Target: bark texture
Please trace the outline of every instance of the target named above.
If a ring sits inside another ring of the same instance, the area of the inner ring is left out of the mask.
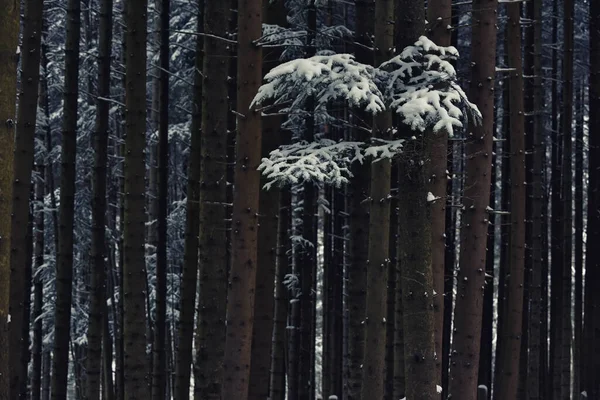
[[[157,164],[157,179],[158,183],[157,200],[157,227],[156,266],[156,279],[155,318],[152,371],[152,390],[151,394],[153,400],[161,400],[165,397],[167,385],[167,355],[166,350],[167,342],[166,333],[167,325],[166,316],[167,294],[167,220],[169,191],[168,184],[169,150],[169,64],[170,57],[169,36],[170,0],[160,0],[160,48],[159,52],[160,58],[159,87],[159,114]]]
[[[27,379],[20,366],[24,339],[23,332],[28,332],[28,327],[24,323],[24,301],[30,301],[24,297],[26,283],[25,278],[25,268],[27,261],[26,246],[29,211],[29,202],[34,152],[34,140],[36,124],[40,70],[42,18],[43,0],[29,0],[24,3],[22,67],[17,129],[16,134],[14,166],[14,176],[12,198],[13,204],[11,219],[11,253],[10,312],[11,316],[10,343],[10,394],[12,399],[24,398],[26,393],[19,389],[26,385]]]
[[[387,323],[387,292],[389,269],[391,178],[391,159],[382,159],[371,164],[371,178],[369,204],[370,209],[369,220],[369,235],[366,288],[367,292],[366,297],[365,338],[364,358],[362,368],[362,399],[384,398],[385,390],[385,374]],[[394,28],[390,22],[394,16],[394,0],[380,0],[375,3],[375,26],[374,30],[375,42],[375,64],[378,65],[391,58],[394,39]],[[392,125],[392,117],[389,111],[375,117],[374,134],[379,138],[388,139]]]
[[[232,257],[227,300],[227,331],[224,364],[224,381],[221,394],[222,399],[243,399],[247,397],[248,391],[253,323],[253,307],[256,284],[258,217],[260,178],[257,168],[260,162],[261,150],[261,117],[260,113],[250,109],[250,103],[261,84],[262,72],[262,50],[253,43],[261,36],[262,22],[262,2],[247,0],[239,0],[238,5],[237,109],[239,113],[237,121],[235,167],[232,226]]]
[[[227,291],[226,212],[227,123],[228,111],[227,93],[228,53],[227,43],[216,38],[226,36],[228,27],[229,5],[225,2],[206,2],[205,9],[204,32],[212,36],[205,37],[204,44],[202,123],[200,197],[199,271],[200,286],[198,324],[196,338],[195,399],[218,399],[221,394],[225,337],[225,319]]]
[[[349,248],[350,256],[348,268],[347,304],[348,320],[348,363],[346,371],[345,384],[348,400],[357,400],[361,398],[362,373],[361,368],[363,361],[365,331],[363,322],[366,315],[366,291],[364,285],[367,279],[368,235],[369,217],[367,208],[363,202],[369,195],[369,185],[370,173],[366,165],[356,165],[352,172],[354,177],[348,188],[349,202],[349,225],[350,229]],[[356,60],[365,64],[372,64],[374,55],[370,49],[370,37],[374,30],[372,14],[375,5],[373,0],[355,0],[356,14],[355,52]],[[364,121],[368,121],[369,116],[358,112],[357,125],[363,124],[353,131],[353,139],[360,142],[369,136],[365,131]]]
[[[435,293],[433,301],[435,320],[436,369],[438,377],[436,383],[441,385],[442,371],[442,351],[444,316],[444,289],[446,241],[446,217],[448,200],[446,196],[447,185],[448,135],[444,130],[434,135],[431,151],[431,176],[429,191],[435,196],[441,197],[440,201],[434,202],[431,207],[432,257],[433,279]],[[451,46],[451,30],[447,28],[451,24],[452,10],[452,0],[429,0],[427,8],[427,20],[431,21],[428,27],[428,37],[439,46]]]
[[[124,227],[123,238],[123,268],[122,272],[123,286],[123,349],[124,361],[123,365],[124,381],[123,385],[125,400],[146,400],[149,395],[147,376],[149,372],[146,350],[146,318],[145,295],[146,290],[145,243],[145,169],[146,126],[146,44],[147,40],[146,21],[146,13],[139,11],[147,8],[147,0],[129,0],[126,7],[125,18],[127,29],[125,36],[126,55],[125,98],[126,102],[125,121],[124,203],[123,214]]]
[[[449,393],[453,399],[475,400],[477,395],[477,385],[483,298],[485,280],[486,250],[488,223],[488,214],[487,209],[489,202],[493,132],[496,38],[497,0],[475,0],[472,6],[473,14],[471,59],[472,73],[470,89],[470,100],[477,105],[483,116],[482,126],[474,126],[466,144],[466,177],[463,201],[464,208],[462,233],[460,251],[460,270],[457,277],[458,283],[455,312]]]
[[[533,28],[534,54],[533,111],[534,115],[533,128],[533,133],[532,210],[532,241],[531,245],[532,269],[530,287],[530,318],[529,330],[530,344],[528,370],[528,395],[530,400],[539,400],[543,394],[541,382],[541,346],[547,346],[542,340],[541,330],[542,310],[542,303],[546,298],[541,290],[542,282],[542,265],[545,255],[543,237],[544,232],[543,227],[546,216],[544,205],[544,191],[543,172],[546,148],[545,146],[543,118],[541,111],[544,106],[544,89],[542,83],[542,65],[541,61],[542,49],[542,5],[540,1],[533,1]]]
[[[510,138],[511,149],[510,158],[510,206],[511,216],[510,224],[509,277],[506,291],[505,310],[505,320],[499,333],[502,337],[501,346],[498,350],[499,368],[496,372],[496,395],[499,400],[516,399],[519,382],[519,365],[521,350],[523,302],[525,251],[526,188],[525,183],[525,144],[523,82],[523,68],[521,52],[521,41],[520,6],[517,2],[507,5],[508,20],[507,25],[508,65],[512,70],[509,81]]]

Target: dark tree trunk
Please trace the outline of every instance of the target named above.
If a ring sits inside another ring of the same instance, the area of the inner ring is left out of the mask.
[[[515,69],[510,75],[509,85],[510,107],[510,142],[511,146],[510,161],[510,240],[509,277],[506,291],[505,314],[505,320],[499,333],[502,338],[501,346],[498,350],[499,368],[496,372],[495,381],[495,389],[496,397],[500,400],[507,400],[516,399],[519,382],[519,367],[522,332],[522,323],[524,280],[526,199],[524,109],[523,86],[523,69],[521,51],[520,4],[515,3],[507,5],[508,20],[507,25],[508,66]]]
[[[288,272],[289,268],[289,259],[288,255],[289,245],[289,232],[291,200],[290,190],[285,190],[281,193],[278,232],[277,255],[276,271],[274,323],[273,327],[270,377],[269,398],[273,400],[284,400],[286,392],[286,362],[285,355],[288,306],[288,294],[287,289],[283,283]]]
[[[488,214],[491,168],[491,154],[493,146],[493,121],[495,74],[497,0],[474,0],[472,7],[473,13],[472,42],[471,53],[472,77],[470,89],[470,100],[478,106],[483,116],[482,126],[473,127],[473,134],[466,142],[466,174],[463,204],[466,211],[463,215],[460,262],[454,324],[452,363],[450,374],[450,395],[454,398],[465,400],[475,400],[477,393],[477,378],[480,348],[480,341],[472,339],[480,337],[481,329],[483,297],[481,292],[485,282],[485,268],[488,221]]]
[[[349,251],[350,255],[348,267],[347,299],[348,321],[348,351],[346,384],[347,400],[359,400],[361,395],[363,354],[364,350],[365,331],[363,322],[366,315],[366,298],[365,284],[367,277],[368,239],[368,232],[369,220],[368,211],[363,202],[369,195],[369,185],[370,173],[368,168],[364,165],[356,165],[352,171],[354,178],[348,187],[349,201]],[[373,52],[369,50],[374,26],[372,15],[374,8],[374,0],[355,0],[356,16],[355,40],[356,44],[354,50],[357,61],[367,64],[373,64],[374,58]],[[353,130],[353,140],[362,141],[368,137],[364,129],[358,128]],[[368,121],[368,116],[359,113],[355,124],[360,125],[361,121]]]
[[[86,368],[87,377],[86,384],[86,400],[100,400],[102,345],[104,318],[108,317],[106,313],[106,281],[105,248],[106,224],[105,219],[106,207],[107,151],[109,131],[109,111],[110,105],[107,101],[98,99],[96,106],[96,113],[94,143],[95,156],[94,163],[92,211],[92,243],[91,256],[93,264],[90,287],[91,292],[88,331],[88,350]],[[112,0],[103,0],[101,6],[99,30],[100,34],[99,43],[98,96],[106,99],[110,97],[110,75],[112,40]]]
[[[223,360],[225,340],[225,321],[227,285],[227,264],[225,219],[227,215],[226,210],[227,124],[228,105],[227,100],[228,48],[225,42],[215,38],[226,36],[228,27],[229,7],[226,2],[206,2],[204,11],[207,17],[204,22],[204,32],[215,37],[207,36],[204,40],[203,91],[202,118],[200,199],[199,266],[200,289],[198,323],[196,338],[195,399],[218,399],[223,385]]]
[[[531,246],[532,267],[530,286],[529,350],[527,390],[529,400],[538,400],[543,397],[543,388],[541,378],[542,368],[542,354],[541,347],[547,345],[543,338],[541,329],[542,313],[542,302],[547,303],[547,298],[541,288],[543,275],[542,270],[543,259],[547,257],[544,250],[544,232],[543,225],[547,215],[544,210],[544,192],[543,173],[546,148],[544,137],[544,128],[542,111],[544,107],[544,88],[542,84],[542,15],[542,3],[536,0],[533,4],[533,38],[534,46],[532,50],[534,59],[533,76],[533,124],[532,201],[531,217],[532,221]]]
[[[69,0],[67,7],[65,66],[64,112],[61,157],[61,175],[58,240],[59,244],[57,258],[56,283],[55,325],[54,344],[52,363],[52,400],[65,400],[67,395],[71,309],[73,272],[74,206],[75,194],[77,123],[78,100],[80,21],[80,0]]]
[[[435,342],[437,379],[435,383],[441,385],[442,375],[442,369],[444,310],[444,294],[445,256],[447,239],[446,224],[446,217],[448,200],[446,196],[447,182],[448,134],[444,130],[434,135],[431,150],[431,180],[428,191],[442,199],[431,204],[431,221],[432,247],[431,251],[434,289],[436,293],[433,300],[435,319],[435,333],[434,338]],[[427,8],[427,19],[432,22],[428,27],[428,37],[439,46],[449,46],[451,42],[451,30],[447,28],[451,23],[452,5],[452,0],[429,0]]]
[[[0,293],[0,400],[11,400],[10,383],[10,373],[12,366],[9,362],[10,337],[9,322],[10,311],[9,306],[10,298],[9,293],[11,274],[11,245],[10,241],[12,204],[13,170],[13,154],[15,133],[14,126],[14,120],[16,115],[17,59],[14,55],[18,45],[19,17],[18,2],[4,0],[0,3],[0,7],[3,11],[0,15],[0,120],[4,122],[0,128],[1,141],[0,152],[0,189],[3,195],[0,201],[0,251],[0,287],[4,289]]]
[[[12,201],[13,207],[11,217],[11,253],[10,312],[11,316],[10,359],[10,398],[21,399],[26,395],[20,388],[27,383],[27,364],[23,370],[22,352],[29,350],[23,345],[29,335],[22,334],[29,331],[23,320],[28,318],[24,311],[30,299],[23,297],[26,290],[25,274],[27,259],[27,235],[29,211],[29,201],[34,154],[34,140],[36,124],[40,70],[40,59],[43,1],[37,0],[25,1],[25,11],[23,23],[23,42],[21,82],[15,148]]]
[[[123,295],[123,322],[122,326],[124,362],[123,366],[124,378],[123,387],[126,400],[147,400],[149,393],[147,382],[148,366],[148,358],[146,354],[146,330],[147,322],[145,301],[146,283],[145,248],[145,185],[143,177],[145,173],[146,121],[146,89],[145,85],[146,67],[146,13],[139,11],[147,8],[147,0],[131,0],[126,3],[125,22],[127,27],[125,61],[126,66],[125,155],[124,171],[123,246],[122,290]]]
[[[390,222],[391,159],[383,159],[370,164],[371,177],[369,203],[369,239],[366,288],[367,292],[366,297],[365,338],[364,358],[362,368],[362,400],[373,398],[383,399],[385,392],[385,369],[387,326],[386,320],[387,314],[387,292],[389,268]],[[375,3],[375,26],[374,30],[375,64],[379,65],[392,57],[394,37],[394,26],[388,22],[393,19],[395,4],[393,0],[380,0]],[[392,116],[389,111],[375,117],[373,130],[376,137],[384,139],[389,138],[392,125]]]
[[[156,309],[154,332],[152,372],[152,400],[161,400],[165,399],[167,376],[166,347],[166,330],[167,326],[166,315],[167,291],[167,229],[168,197],[169,131],[169,62],[170,58],[169,39],[170,0],[160,0],[160,57],[159,94],[158,159],[158,196],[156,264],[156,288],[155,311]]]
[[[188,400],[193,350],[192,346],[194,329],[194,319],[196,300],[198,261],[199,209],[199,194],[201,142],[202,106],[202,77],[201,72],[203,64],[203,36],[198,36],[196,40],[196,53],[193,96],[191,131],[191,141],[189,153],[187,177],[186,220],[184,258],[181,288],[180,315],[178,333],[174,396],[175,400]],[[204,3],[199,5],[197,32],[204,32]]]
[[[584,91],[583,86],[578,87],[575,109],[575,152],[574,156],[575,160],[574,207],[574,246],[575,270],[574,325],[573,329],[574,333],[573,350],[573,391],[572,398],[576,400],[580,393],[581,381],[582,330],[583,280],[583,219],[583,187],[584,183],[583,179],[584,127]]]
[[[260,176],[257,168],[260,162],[261,150],[261,113],[249,109],[252,100],[261,84],[262,72],[262,50],[253,42],[261,36],[262,20],[262,2],[247,0],[238,0],[238,38],[237,79],[238,84],[236,109],[240,113],[237,120],[235,180],[235,187],[233,199],[232,231],[232,257],[227,300],[228,327],[225,347],[224,370],[224,383],[220,398],[227,399],[243,399],[247,398],[250,366],[254,295],[256,286],[258,214],[260,183]]]
[[[270,371],[272,359],[271,355],[273,340],[273,336],[275,301],[274,297],[276,268],[278,254],[277,250],[279,217],[280,211],[280,191],[276,188],[261,192],[259,203],[259,225],[257,283],[254,310],[254,322],[249,389],[249,400],[260,400],[269,398]],[[266,157],[281,144],[281,137],[282,133],[280,127],[283,121],[280,116],[263,117],[263,132],[262,155]],[[274,23],[285,27],[286,11],[282,0],[274,2],[263,1],[263,10],[265,18],[265,23]],[[275,49],[263,55],[263,69],[265,73],[279,64],[282,49]]]
[[[299,246],[296,263],[299,269],[300,289],[300,322],[299,333],[300,337],[299,352],[298,395],[300,400],[310,400],[314,398],[315,388],[313,382],[315,337],[314,328],[316,297],[316,265],[317,259],[316,249],[318,245],[317,240],[317,206],[316,202],[318,191],[317,185],[311,182],[303,184],[302,198],[303,210],[301,234],[306,245]],[[315,0],[309,0],[306,5],[307,23],[307,33],[304,51],[304,56],[308,58],[316,55],[317,21],[317,9]],[[305,120],[305,126],[304,139],[310,142],[314,140],[315,129],[314,98],[310,97],[306,106],[308,113]]]

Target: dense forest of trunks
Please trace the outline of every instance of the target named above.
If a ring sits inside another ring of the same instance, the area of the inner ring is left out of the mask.
[[[600,0],[467,1],[427,0],[0,0],[0,400],[267,400],[479,400],[600,399],[600,113]]]

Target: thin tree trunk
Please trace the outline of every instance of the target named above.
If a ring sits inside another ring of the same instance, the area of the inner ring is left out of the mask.
[[[473,21],[471,54],[472,76],[470,90],[470,100],[478,106],[483,116],[483,122],[481,126],[472,127],[473,135],[466,140],[466,176],[463,203],[465,211],[463,215],[460,262],[460,270],[458,274],[458,286],[455,310],[452,358],[449,394],[454,398],[464,400],[475,400],[477,393],[477,377],[480,348],[480,341],[472,338],[479,338],[481,333],[482,309],[483,296],[481,292],[485,282],[485,268],[488,216],[491,168],[491,154],[493,146],[493,130],[496,40],[497,0],[473,0],[472,17]]]
[[[285,339],[287,327],[288,301],[287,287],[283,284],[289,268],[289,259],[288,255],[289,245],[289,238],[288,234],[290,219],[291,198],[289,189],[281,192],[278,232],[277,255],[275,292],[274,296],[275,300],[275,311],[272,340],[272,348],[271,359],[269,397],[272,400],[285,400],[285,374],[286,370],[285,349],[286,344]]]
[[[103,375],[102,386],[103,400],[115,400],[115,394],[113,380],[113,370],[112,366],[113,360],[113,351],[112,338],[110,334],[108,319],[109,315],[108,308],[105,303],[102,319],[103,323],[102,344],[102,361]]]
[[[90,287],[91,292],[89,321],[87,337],[88,341],[88,350],[86,368],[86,400],[100,400],[102,347],[103,327],[103,318],[107,318],[106,312],[106,297],[105,248],[106,224],[105,219],[106,209],[107,152],[109,129],[109,112],[110,104],[106,101],[98,99],[96,106],[96,113],[94,143],[95,150],[93,184],[94,196],[92,200],[92,243],[91,256],[93,264],[93,270]],[[101,6],[99,31],[100,35],[99,44],[98,96],[102,98],[110,98],[110,75],[112,40],[112,0],[103,0]]]
[[[528,387],[528,400],[539,400],[543,395],[543,387],[541,383],[541,373],[542,357],[541,346],[547,345],[542,340],[541,330],[542,312],[542,302],[548,301],[541,289],[542,283],[542,264],[545,257],[543,234],[543,222],[547,216],[544,210],[544,195],[543,172],[546,149],[544,138],[544,129],[542,112],[544,107],[544,89],[542,83],[542,64],[541,60],[542,50],[542,6],[541,1],[533,1],[533,15],[532,15],[534,27],[533,39],[534,43],[533,54],[534,59],[533,76],[533,122],[533,154],[532,173],[533,177],[532,188],[532,240],[531,244],[532,268],[530,287],[529,349],[528,377],[527,381]]]
[[[316,266],[317,258],[316,250],[318,245],[317,240],[317,206],[316,202],[318,187],[312,182],[308,182],[303,185],[302,198],[303,209],[301,234],[305,244],[298,249],[296,263],[299,269],[300,291],[300,329],[298,391],[299,400],[310,400],[314,398],[315,389],[313,383],[315,337],[314,328],[316,297]],[[304,57],[308,58],[316,55],[317,14],[316,0],[309,0],[306,6],[307,32],[304,50]],[[304,139],[309,142],[313,141],[316,128],[315,124],[314,107],[314,97],[309,97],[306,106],[308,113],[305,120],[305,126]]]
[[[166,331],[167,327],[166,314],[167,292],[167,224],[168,202],[169,126],[169,62],[170,58],[169,37],[170,0],[161,0],[160,7],[160,66],[159,93],[158,162],[158,208],[157,231],[156,264],[156,297],[155,301],[156,319],[154,329],[152,384],[152,400],[161,400],[165,398],[167,378],[166,345]]]
[[[45,168],[44,164],[37,164],[36,169],[38,176],[35,182],[35,204],[34,213],[35,227],[34,236],[35,242],[34,249],[35,265],[33,281],[34,283],[34,300],[32,316],[33,320],[32,366],[31,381],[31,400],[40,400],[41,396],[42,373],[43,327],[43,322],[41,317],[43,302],[43,282],[41,276],[41,269],[44,263],[44,221],[45,217],[44,212],[44,196],[45,186],[43,176]]]
[[[142,178],[145,172],[146,122],[146,90],[145,86],[146,64],[146,13],[141,11],[147,8],[147,0],[131,0],[126,3],[125,20],[127,28],[126,35],[126,96],[125,122],[126,126],[124,176],[123,239],[123,266],[122,270],[123,310],[123,323],[122,327],[124,364],[123,363],[125,400],[147,400],[149,393],[146,377],[149,371],[146,353],[146,325],[145,290],[146,276],[144,244],[145,240],[145,184]]]
[[[510,210],[510,262],[509,277],[506,291],[505,320],[499,335],[503,338],[498,353],[500,359],[499,368],[496,372],[495,383],[496,398],[500,400],[509,400],[516,399],[519,382],[519,367],[522,331],[523,295],[524,285],[526,197],[525,176],[525,143],[524,120],[523,69],[521,51],[520,5],[516,3],[507,4],[508,21],[507,39],[509,67],[514,69],[509,81],[511,150],[510,157],[510,193],[511,197]]]
[[[573,180],[572,173],[572,135],[573,101],[574,33],[574,15],[575,1],[567,0],[564,3],[564,40],[562,93],[563,99],[561,121],[561,128],[564,146],[563,154],[562,173],[563,207],[563,244],[562,309],[562,340],[561,385],[561,399],[569,400],[571,396],[571,377],[572,309],[571,282],[572,272],[572,245],[573,231],[572,203],[573,197],[572,184]]]
[[[552,79],[551,98],[552,104],[551,108],[552,120],[551,126],[552,148],[552,200],[551,219],[552,223],[551,230],[551,285],[550,289],[551,297],[550,319],[551,317],[550,334],[550,368],[549,397],[554,400],[560,400],[561,366],[562,362],[561,353],[561,337],[562,333],[561,328],[562,319],[561,315],[562,275],[562,265],[563,257],[562,253],[563,235],[562,231],[563,225],[561,216],[562,212],[561,180],[562,142],[559,130],[558,119],[559,102],[558,93],[558,48],[554,47],[552,51]],[[558,0],[553,0],[553,14],[557,17],[552,19],[552,43],[558,43]]]
[[[232,260],[227,299],[227,336],[225,346],[224,371],[224,385],[221,394],[222,399],[245,399],[248,394],[248,384],[250,369],[251,344],[253,325],[253,308],[256,283],[258,216],[260,177],[257,167],[260,161],[261,149],[261,113],[249,109],[250,103],[261,84],[262,66],[262,50],[253,42],[261,36],[262,20],[262,2],[247,0],[239,0],[238,5],[238,61],[237,75],[238,85],[236,110],[240,113],[237,120],[235,182],[233,205]]]
[[[195,65],[192,113],[190,154],[188,163],[185,241],[181,289],[180,314],[178,332],[176,367],[176,376],[174,396],[175,400],[188,400],[193,350],[192,346],[194,329],[194,318],[196,302],[198,260],[199,210],[200,160],[201,142],[202,106],[202,77],[200,73],[203,65],[203,49],[204,43],[202,35],[196,38],[196,56]],[[204,29],[204,3],[199,5],[197,31],[201,33]]]
[[[57,258],[54,345],[52,361],[52,386],[51,391],[53,400],[65,400],[67,395],[69,355],[70,327],[73,271],[74,208],[75,192],[77,123],[78,101],[80,18],[80,0],[69,0],[67,7],[65,69],[64,114],[61,153],[61,182],[60,191],[58,240],[59,244]]]
[[[574,317],[573,366],[573,385],[572,398],[576,400],[580,393],[581,381],[582,330],[583,280],[583,228],[584,224],[583,215],[583,183],[584,123],[584,91],[583,87],[579,87],[577,92],[575,121],[576,125],[575,136],[575,174],[574,231],[575,280]]]

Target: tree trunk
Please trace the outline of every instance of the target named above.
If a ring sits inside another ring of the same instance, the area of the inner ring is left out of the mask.
[[[559,130],[558,119],[559,102],[558,93],[558,48],[552,48],[552,83],[551,94],[552,104],[551,108],[552,120],[551,126],[552,148],[552,183],[551,188],[552,192],[551,227],[551,286],[550,290],[551,298],[550,319],[551,317],[550,334],[550,368],[549,397],[554,400],[560,400],[561,382],[561,366],[562,362],[561,353],[561,334],[561,327],[562,319],[561,315],[562,275],[562,265],[563,257],[562,253],[563,235],[562,210],[563,206],[561,192],[561,182],[562,142]],[[556,44],[558,40],[558,0],[553,0],[553,13],[557,18],[553,18],[552,27],[552,42]]]
[[[257,288],[254,307],[254,321],[249,389],[249,399],[258,400],[269,398],[269,391],[272,343],[274,320],[275,299],[274,298],[276,267],[278,255],[277,249],[280,206],[280,192],[276,187],[267,191],[262,191],[259,202],[259,226],[257,280]],[[262,155],[266,157],[282,143],[280,127],[283,121],[280,116],[263,117],[263,132]],[[263,1],[263,10],[265,18],[265,23],[285,26],[286,12],[283,1],[273,2]],[[264,56],[263,69],[265,73],[279,64],[281,49],[275,49]]]
[[[19,390],[27,380],[27,376],[22,376],[23,370],[20,366],[24,339],[23,330],[28,331],[28,327],[24,327],[24,300],[28,302],[23,295],[25,291],[25,266],[27,262],[26,247],[29,211],[29,199],[34,153],[34,141],[38,100],[40,56],[43,2],[39,0],[25,1],[25,11],[23,27],[23,43],[21,85],[19,100],[18,121],[15,146],[14,171],[14,177],[12,199],[13,208],[11,218],[11,263],[10,304],[11,323],[10,352],[10,394],[12,399],[24,398],[25,394]]]
[[[69,0],[67,7],[65,69],[64,113],[61,155],[61,183],[60,190],[58,239],[59,244],[57,257],[54,347],[52,361],[52,386],[51,391],[53,400],[65,400],[67,395],[69,355],[70,327],[73,271],[74,205],[75,196],[77,123],[78,99],[80,23],[80,0]]]
[[[91,256],[93,264],[90,287],[91,292],[89,321],[87,334],[88,340],[86,395],[86,400],[100,400],[100,396],[103,325],[103,318],[107,318],[106,311],[106,296],[105,251],[106,247],[105,236],[107,160],[107,152],[109,129],[109,114],[110,104],[106,101],[98,99],[96,106],[96,113],[94,143],[95,150],[93,184],[94,196],[92,200],[92,243]],[[110,98],[110,75],[112,40],[112,0],[103,0],[101,7],[99,32],[100,36],[99,43],[98,96],[104,98]]]
[[[191,131],[191,141],[189,153],[187,179],[186,218],[184,258],[182,275],[180,309],[176,365],[176,376],[174,396],[175,400],[188,400],[193,350],[192,346],[194,330],[194,319],[196,300],[198,261],[198,241],[200,216],[199,215],[199,197],[202,108],[202,81],[203,51],[204,41],[202,36],[198,36],[196,40],[196,54],[194,80]],[[199,4],[197,32],[204,32],[204,3]]]
[[[253,318],[254,295],[256,286],[258,214],[260,183],[260,175],[257,169],[260,162],[261,150],[261,113],[249,109],[250,103],[261,84],[262,70],[262,50],[253,42],[261,36],[262,20],[261,2],[246,0],[239,0],[238,5],[238,72],[237,76],[238,86],[237,96],[238,126],[236,137],[235,189],[233,198],[232,235],[232,260],[227,299],[227,336],[225,346],[224,371],[224,383],[221,395],[222,399],[245,399],[248,394]]]
[[[523,297],[524,283],[526,199],[524,109],[523,86],[523,69],[521,51],[520,5],[516,3],[507,4],[508,23],[507,29],[508,65],[515,71],[510,74],[509,86],[510,106],[510,142],[511,146],[510,161],[510,252],[509,277],[506,291],[505,314],[505,320],[499,334],[503,339],[498,350],[499,368],[496,372],[495,383],[495,389],[496,397],[500,400],[516,399],[519,382],[519,367],[522,333]]]
[[[386,321],[387,313],[387,289],[389,269],[390,219],[391,159],[383,159],[370,164],[371,178],[369,204],[370,211],[369,218],[369,239],[366,288],[367,292],[366,297],[365,338],[364,358],[362,369],[362,399],[366,400],[372,398],[383,399],[385,392],[385,369],[387,325]],[[394,18],[394,0],[380,0],[375,3],[375,26],[374,30],[375,64],[378,65],[390,59],[393,49],[394,33],[394,26],[388,22]],[[385,139],[389,137],[392,124],[392,117],[390,111],[375,117],[374,132],[377,137]]]
[[[529,349],[528,377],[527,382],[529,400],[538,400],[543,397],[541,381],[541,364],[542,358],[541,346],[546,346],[541,334],[542,302],[548,301],[541,289],[542,283],[542,264],[545,257],[544,244],[542,237],[544,233],[543,222],[547,216],[544,210],[544,194],[543,173],[546,148],[544,137],[544,127],[542,111],[544,107],[544,88],[542,84],[542,5],[540,1],[534,1],[532,18],[534,26],[533,38],[534,44],[533,52],[534,62],[533,73],[534,77],[533,88],[533,130],[532,197],[532,240],[531,244],[532,268],[530,288]]]
[[[169,125],[169,62],[170,58],[169,37],[170,0],[161,0],[160,5],[160,64],[159,95],[158,160],[158,199],[156,263],[156,291],[155,306],[156,314],[155,318],[152,371],[152,400],[161,400],[165,399],[167,376],[166,347],[166,330],[167,326],[166,315],[167,289],[167,225],[168,203]]]
[[[223,385],[223,347],[225,343],[225,321],[227,284],[227,264],[225,219],[227,215],[225,205],[226,201],[227,121],[228,107],[227,98],[228,50],[226,42],[216,38],[227,36],[229,8],[227,2],[206,2],[205,9],[204,31],[209,35],[204,40],[203,92],[201,154],[200,203],[200,232],[199,236],[200,288],[198,324],[196,338],[195,399],[218,399]]]
[[[145,256],[145,185],[143,177],[145,173],[146,121],[146,89],[145,85],[146,65],[146,13],[141,11],[147,8],[147,0],[130,0],[127,4],[125,15],[126,30],[126,96],[125,122],[126,126],[124,176],[123,241],[123,317],[124,391],[126,400],[145,400],[150,395],[146,379],[148,372],[148,359],[146,355],[146,330],[145,285],[146,279]]]
[[[572,172],[572,136],[573,102],[574,35],[574,15],[575,1],[567,0],[564,3],[564,40],[562,92],[563,100],[561,118],[561,125],[564,145],[562,169],[563,212],[563,259],[562,266],[563,270],[562,295],[562,336],[561,389],[561,399],[569,400],[571,396],[571,377],[572,309],[571,283],[572,273],[572,245],[573,231],[572,202],[573,198],[572,185],[573,181]]]
[[[32,366],[31,381],[31,400],[41,400],[42,371],[43,329],[43,322],[41,317],[43,302],[43,282],[40,275],[44,262],[44,221],[45,217],[44,212],[44,196],[45,186],[43,177],[45,165],[39,163],[36,167],[38,178],[35,182],[35,200],[34,217],[35,225],[34,238],[35,242],[34,249],[35,264],[34,275],[34,301],[32,314],[33,320]]]
[[[109,317],[108,307],[105,305],[102,317],[103,324],[102,343],[102,368],[103,380],[102,386],[103,400],[115,400],[115,394],[113,380],[113,370],[112,366],[113,360],[113,351],[112,338],[110,334],[108,321]]]
[[[304,242],[298,249],[296,263],[299,269],[300,291],[300,322],[299,333],[300,337],[299,352],[298,395],[300,400],[310,400],[314,398],[315,389],[313,382],[315,337],[314,332],[315,309],[316,303],[316,289],[317,237],[317,207],[316,200],[318,192],[318,186],[312,182],[308,182],[303,185],[302,196],[302,221],[301,234]],[[317,13],[316,0],[309,0],[306,5],[307,31],[303,57],[308,58],[316,55]],[[308,113],[305,119],[304,141],[313,142],[315,133],[314,98],[309,97],[306,106]]]
[[[404,335],[404,354],[406,389],[406,398],[434,399],[439,397],[436,389],[437,375],[434,332],[435,326],[433,303],[434,288],[433,284],[432,257],[431,202],[427,201],[429,186],[432,151],[432,132],[427,132],[422,136],[406,144],[407,153],[412,157],[401,157],[398,162],[399,212],[399,257],[402,292]],[[424,2],[420,1],[401,1],[397,4],[396,17],[396,48],[400,50],[414,43],[425,28]],[[413,133],[404,125],[401,129],[401,135],[410,137]]]
[[[431,169],[431,179],[428,191],[442,199],[431,204],[431,221],[432,243],[431,254],[432,258],[433,280],[435,294],[433,300],[435,319],[435,335],[434,335],[436,355],[437,384],[441,385],[442,369],[444,310],[444,296],[445,256],[447,239],[446,224],[446,216],[448,200],[446,196],[447,182],[448,134],[444,130],[435,134],[432,142]],[[451,46],[451,30],[447,28],[451,24],[452,12],[452,0],[429,0],[427,8],[427,19],[432,22],[427,27],[429,38],[439,46]]]
[[[346,383],[347,400],[357,400],[361,398],[362,371],[365,335],[366,297],[365,283],[367,279],[368,235],[369,218],[368,211],[363,202],[369,195],[369,185],[370,173],[367,165],[355,165],[352,170],[353,180],[348,187],[349,201],[349,228],[350,232],[349,245],[350,258],[348,268],[347,298],[348,322],[348,359]],[[373,0],[355,0],[356,13],[355,44],[354,50],[357,61],[366,64],[373,64],[374,58],[372,51],[368,50],[371,45],[371,37],[374,27],[374,18],[371,18],[375,4]],[[353,141],[363,141],[369,137],[365,130],[360,127],[353,130]],[[359,113],[355,124],[360,125],[361,121],[368,121],[368,116],[363,113]]]
[[[291,206],[290,202],[291,198],[289,189],[281,192],[278,233],[276,273],[275,294],[275,306],[271,358],[269,398],[273,400],[285,400],[285,390],[286,384],[285,380],[286,366],[285,354],[286,342],[285,340],[287,327],[288,301],[287,289],[283,283],[288,272],[289,268],[289,259],[288,255],[289,245],[289,236],[290,212]]]
[[[14,121],[16,113],[17,59],[15,52],[18,46],[19,14],[18,2],[3,0],[0,5],[3,10],[0,16],[0,114],[2,141],[0,148],[1,171],[0,176],[0,187],[3,195],[0,201],[0,285],[3,289],[0,295],[0,400],[11,400],[10,383],[10,373],[12,366],[9,362],[9,353],[11,337],[9,327],[9,316],[11,312],[9,308],[9,294],[11,274],[10,256],[11,252],[10,234],[11,230],[10,216],[12,212],[13,160],[14,136]]]
[[[464,400],[475,400],[477,393],[477,378],[480,348],[480,341],[473,338],[480,338],[482,315],[482,288],[485,283],[485,269],[488,222],[488,213],[491,167],[491,154],[493,146],[493,121],[495,74],[497,0],[474,0],[472,7],[473,12],[472,43],[471,55],[472,75],[470,91],[470,100],[478,106],[483,116],[483,122],[481,126],[472,127],[473,134],[466,140],[466,176],[463,203],[465,211],[463,215],[460,261],[460,270],[458,274],[458,286],[455,310],[452,358],[449,393],[454,398]]]
[[[574,186],[575,190],[574,197],[574,231],[575,279],[574,317],[573,366],[573,391],[572,398],[575,399],[580,395],[581,379],[582,320],[583,288],[582,284],[583,276],[583,228],[584,224],[583,215],[583,182],[584,124],[584,91],[583,87],[578,87],[576,103],[575,123],[576,128],[575,133],[575,181]]]
[[[252,348],[249,399],[258,400],[269,398],[269,373],[271,362],[272,338],[274,313],[274,284],[277,256],[277,235],[280,193],[277,188],[261,192],[259,206],[260,218],[258,248],[257,287],[254,309],[254,326]],[[266,156],[279,145],[281,132],[279,128],[281,124],[281,118],[276,116],[263,118],[263,156]]]

